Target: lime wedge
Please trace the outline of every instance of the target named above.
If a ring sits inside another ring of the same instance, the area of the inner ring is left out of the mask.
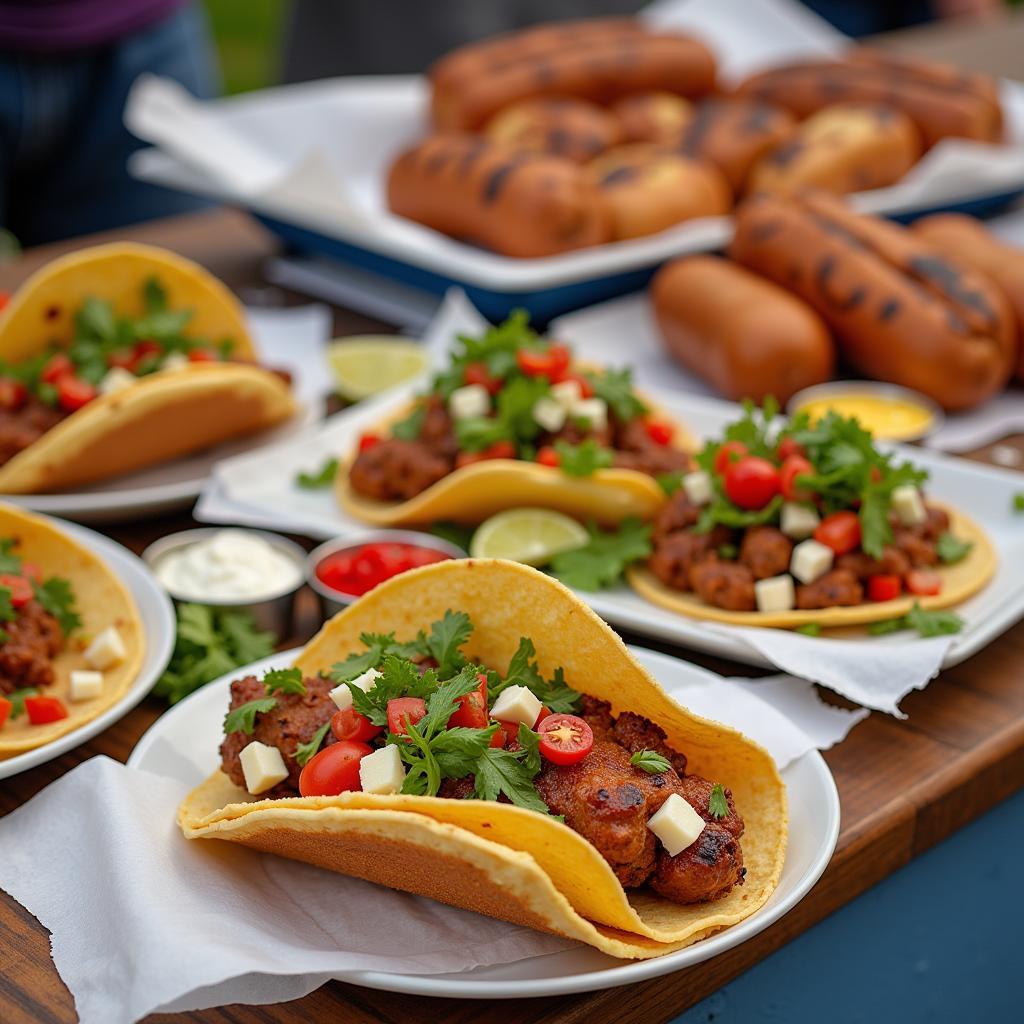
[[[427,367],[429,360],[421,345],[415,341],[389,336],[356,336],[333,340],[327,348],[327,361],[334,375],[339,394],[351,401],[357,401],[414,378]]]
[[[474,534],[469,553],[474,557],[503,558],[535,566],[546,565],[557,553],[581,547],[589,542],[589,535],[584,526],[562,513],[542,508],[517,508],[498,513],[482,523]]]

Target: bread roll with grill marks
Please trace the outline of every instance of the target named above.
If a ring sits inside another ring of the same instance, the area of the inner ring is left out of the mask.
[[[1018,355],[1015,376],[1024,382],[1024,251],[1004,242],[988,230],[980,220],[961,214],[936,214],[917,221],[911,226],[917,234],[949,258],[958,260],[990,278],[1005,295],[1014,313],[1017,331]]]
[[[698,376],[710,382],[723,396],[736,401],[748,398],[759,401],[772,394],[783,404],[799,390],[831,379],[834,367],[834,346],[826,325],[812,308],[790,292],[736,264],[715,256],[692,256],[669,262],[655,274],[650,291],[656,322],[665,345],[672,356]]]
[[[618,119],[606,109],[582,100],[541,97],[520,102],[504,109],[487,123],[483,133],[494,141],[517,150],[564,157],[578,163],[586,163],[620,142],[621,131]]]
[[[711,92],[715,85],[715,60],[706,46],[687,35],[649,32],[639,23],[619,21],[573,22],[545,26],[464,47],[441,59],[429,72],[432,89],[431,109],[435,126],[441,129],[477,130],[500,110],[516,102],[533,97],[565,96],[607,105],[627,94],[661,90],[685,96],[700,96]]]
[[[724,214],[732,207],[731,193],[724,176],[712,166],[689,160],[673,153],[666,153],[651,145],[634,144],[613,149],[587,166],[587,171],[599,189],[609,210],[614,239],[632,238],[654,233],[689,219]]]
[[[684,130],[694,116],[694,104],[682,97],[668,92],[651,92],[627,96],[614,104],[610,110],[620,124],[621,134],[623,143],[644,142],[672,146],[678,142]]]
[[[387,186],[388,206],[393,212],[457,238],[464,239],[509,256],[538,257],[605,242],[611,238],[608,214],[597,188],[583,168],[563,158],[517,152],[476,135],[445,134],[432,137],[401,154],[391,166]]]
[[[984,401],[1005,386],[1017,359],[1014,323],[1006,299],[988,279],[947,258],[908,229],[874,217],[856,214],[837,198],[818,192],[791,199],[760,194],[744,202],[736,212],[736,234],[728,252],[736,261],[792,291],[815,308],[835,334],[842,357],[862,374],[918,389],[949,409],[964,409]]]
[[[828,107],[804,121],[793,138],[761,159],[753,170],[750,181],[750,190],[790,194],[812,186],[840,194],[888,186],[900,180],[920,158],[922,148],[918,130],[907,116],[891,108],[846,104]]]

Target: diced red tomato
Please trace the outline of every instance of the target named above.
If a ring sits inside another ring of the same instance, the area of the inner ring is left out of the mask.
[[[24,383],[16,379],[5,377],[0,379],[0,409],[15,411],[23,406],[27,398],[27,389]]]
[[[199,347],[188,350],[187,357],[190,362],[214,362],[219,361],[219,356],[214,350],[203,347]]]
[[[500,723],[489,723],[492,724],[496,724],[499,726],[495,731],[490,741],[489,746],[492,748],[504,748],[506,745],[507,735]]]
[[[552,383],[561,383],[567,381],[573,381],[578,384],[580,391],[580,397],[584,399],[593,397],[595,392],[591,380],[582,374],[566,372],[550,377]]]
[[[459,707],[448,719],[447,728],[460,727],[479,729],[488,727],[487,676],[481,673],[478,677],[478,688],[457,699]]]
[[[776,456],[780,462],[784,462],[789,457],[795,455],[805,457],[806,453],[800,444],[797,443],[793,437],[789,436],[780,439],[776,452]]]
[[[120,349],[109,354],[106,359],[108,367],[115,367],[128,370],[134,372],[136,365],[136,357],[133,349]]]
[[[814,531],[814,539],[832,549],[836,555],[841,555],[857,549],[861,542],[861,531],[860,520],[855,512],[844,510],[826,516]]]
[[[482,362],[474,362],[467,365],[465,369],[464,378],[467,385],[477,384],[487,389],[490,394],[495,395],[502,389],[503,381],[499,378],[491,375],[486,365]]]
[[[942,578],[936,573],[928,570],[918,569],[913,569],[904,576],[908,592],[917,596],[936,596],[942,591]]]
[[[727,465],[724,478],[726,494],[733,503],[743,509],[754,510],[762,508],[770,502],[779,491],[780,482],[779,473],[775,466],[765,459],[749,455]]]
[[[70,358],[64,352],[59,352],[51,356],[40,374],[41,380],[48,383],[55,383],[62,377],[74,373],[74,366]]]
[[[551,715],[551,711],[547,707],[542,705],[541,709],[533,725],[533,729],[536,730],[541,722]]]
[[[379,435],[371,433],[366,433],[360,436],[358,444],[358,448],[360,452],[366,451],[380,443],[381,439]]]
[[[456,467],[461,468],[478,462],[496,459],[515,459],[516,451],[514,444],[506,439],[494,443],[482,451],[478,452],[459,452],[456,458]]]
[[[4,698],[0,697],[0,729],[2,729],[9,716],[13,706],[12,702]],[[502,732],[499,728],[498,733]]]
[[[567,714],[548,715],[538,728],[540,753],[554,764],[565,766],[579,763],[593,748],[594,738],[591,728],[585,720],[576,716]]]
[[[653,421],[647,420],[644,424],[648,436],[657,444],[666,446],[671,442],[673,435],[673,430],[671,426],[661,421]]]
[[[91,384],[71,374],[68,374],[59,378],[56,383],[58,402],[63,409],[69,412],[77,411],[97,397],[97,391]]]
[[[0,587],[6,587],[10,592],[10,600],[13,607],[18,608],[23,606],[33,599],[34,593],[31,582],[24,575],[10,574],[0,574]]]
[[[500,746],[507,746],[514,742],[518,741],[519,722],[498,721],[499,728],[498,732],[505,738]]]
[[[452,557],[445,552],[419,545],[400,543],[368,543],[352,549],[344,549],[326,556],[316,567],[316,575],[325,585],[341,593],[356,596],[361,596],[385,580],[408,570],[448,559]]]
[[[136,342],[134,346],[134,352],[137,362],[147,357],[162,354],[163,350],[163,346],[158,342],[152,339],[143,339]]]
[[[12,294],[6,290],[0,290],[0,312],[6,307],[9,302]]]
[[[68,711],[60,699],[47,696],[33,696],[25,698],[24,705],[30,723],[34,725],[47,724],[61,720],[68,717]]]
[[[321,749],[303,768],[299,780],[299,791],[302,796],[332,796],[348,791],[359,791],[361,787],[359,772],[359,764],[362,758],[373,751],[366,743],[349,740],[345,740]]]
[[[425,702],[422,698],[414,697],[402,697],[389,700],[387,704],[387,719],[390,732],[400,735],[407,734],[406,722],[410,721],[414,725],[420,721],[426,714],[426,707]]]
[[[728,465],[733,462],[737,461],[748,454],[748,448],[740,441],[726,441],[719,448],[714,459],[714,470],[720,475],[724,474]]]
[[[554,344],[543,350],[521,349],[517,351],[517,362],[521,371],[528,376],[544,376],[550,379],[557,378],[561,379],[568,368],[571,356],[569,351],[565,346]]]
[[[812,475],[814,471],[811,463],[802,455],[793,453],[785,458],[779,471],[780,489],[783,496],[787,501],[808,501],[812,496],[811,492],[797,487],[795,478],[801,475]]]
[[[554,447],[544,446],[539,449],[536,459],[537,463],[553,468],[557,468],[560,464],[560,456]]]
[[[868,596],[870,600],[878,602],[892,600],[900,596],[902,589],[902,583],[900,577],[895,574],[880,574],[869,577],[868,582]]]
[[[340,741],[349,740],[366,742],[380,734],[384,728],[375,725],[364,715],[352,708],[344,710],[339,710],[331,717],[331,731],[336,739]]]

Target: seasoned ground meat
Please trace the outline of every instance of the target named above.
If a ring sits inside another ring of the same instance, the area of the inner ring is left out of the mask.
[[[852,606],[862,603],[864,595],[862,585],[854,574],[847,569],[834,569],[809,584],[798,585],[796,589],[796,608],[810,610],[839,606]]]
[[[349,483],[356,492],[378,500],[406,500],[419,494],[451,472],[454,466],[450,460],[434,451],[423,442],[388,438],[359,453],[349,471]]]
[[[304,681],[306,689],[305,695],[276,693],[277,706],[273,709],[256,715],[254,733],[234,732],[226,735],[221,745],[222,769],[236,785],[245,788],[245,782],[239,758],[242,749],[255,740],[279,749],[289,770],[289,778],[260,796],[265,799],[297,795],[301,769],[294,757],[297,746],[309,742],[320,727],[331,719],[337,709],[328,695],[335,683],[319,677],[307,677]],[[232,681],[230,711],[267,695],[264,684],[253,675]],[[329,730],[321,746],[326,747],[335,741]]]
[[[681,779],[680,795],[709,823],[718,825],[730,832],[737,840],[744,834],[745,824],[743,818],[737,813],[731,790],[723,789],[729,810],[728,814],[721,818],[715,818],[709,811],[710,798],[714,785],[711,781],[695,775],[688,775]]]
[[[907,528],[894,530],[894,542],[896,546],[906,557],[913,567],[925,567],[937,565],[939,560],[935,543],[925,537],[919,532],[919,528]]]
[[[663,505],[656,515],[653,524],[653,537],[656,542],[671,533],[688,529],[696,525],[700,517],[700,507],[690,502],[684,491],[679,490]]]
[[[862,581],[874,575],[886,574],[903,576],[910,568],[910,562],[905,553],[894,545],[885,545],[881,558],[876,559],[861,551],[852,552],[842,555],[836,560],[835,568],[849,570]]]
[[[657,542],[649,563],[651,569],[660,580],[670,587],[683,591],[691,589],[690,577],[692,568],[706,559],[714,557],[719,547],[731,540],[731,530],[717,525],[708,534],[699,534],[689,530],[670,533]]]
[[[475,788],[474,776],[471,775],[461,779],[446,778],[442,780],[438,793],[438,797],[452,799],[470,799],[474,797]],[[499,803],[504,796],[500,793],[499,798]]]
[[[596,740],[611,740],[610,734],[614,724],[614,719],[611,713],[611,706],[609,702],[584,694],[581,699],[581,706],[579,714],[590,726]]]
[[[431,395],[426,401],[424,417],[418,438],[433,451],[447,459],[454,460],[458,450],[453,421],[442,398],[438,395]]]
[[[64,638],[56,618],[44,610],[37,601],[31,600],[17,610],[15,618],[1,625],[9,638],[0,645],[0,696],[24,688],[44,688],[53,684],[55,677],[52,662],[63,646]]]
[[[45,433],[65,418],[65,413],[42,402],[30,394],[19,409],[0,408],[0,466],[5,463],[37,440]]]
[[[711,558],[694,565],[690,572],[689,582],[700,598],[710,605],[732,611],[753,611],[756,607],[753,575],[746,565]]]
[[[615,467],[631,469],[654,476],[661,474],[687,470],[690,465],[690,455],[670,445],[660,444],[651,438],[642,419],[635,419],[623,425],[615,425],[615,448],[614,463]]]
[[[570,418],[558,432],[542,434],[538,442],[538,447],[542,446],[553,445],[558,441],[563,441],[573,445],[577,445],[588,439],[594,440],[598,445],[608,448],[613,447],[613,427],[609,424],[599,429],[595,429],[587,425]]]
[[[927,519],[921,528],[924,537],[929,540],[937,540],[943,534],[949,531],[950,525],[950,519],[948,513],[943,509],[927,506],[926,511]]]
[[[685,755],[677,752],[667,744],[665,731],[643,716],[630,712],[622,712],[615,721],[610,738],[631,753],[646,749],[660,754],[665,757],[680,776],[685,773],[687,760]]]
[[[706,902],[724,894],[734,885],[743,883],[745,873],[740,845],[735,836],[719,823],[708,823],[695,842],[674,857],[661,849],[658,854],[655,873],[650,880],[651,887],[661,895],[676,902],[687,904]]]
[[[778,529],[772,526],[762,525],[749,528],[745,531],[740,547],[739,561],[750,569],[755,579],[764,579],[776,576],[788,571],[794,543]]]

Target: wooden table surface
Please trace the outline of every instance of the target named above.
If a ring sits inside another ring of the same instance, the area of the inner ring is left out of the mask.
[[[1021,787],[1024,777],[1024,623],[1020,623],[977,655],[906,698],[902,705],[910,719],[901,722],[877,713],[861,723],[839,747],[824,754],[837,782],[842,808],[842,828],[835,857],[808,897],[780,921],[755,938],[703,965],[637,985],[578,996],[504,1002],[465,1001],[404,997],[333,982],[301,1000],[268,1008],[235,1006],[189,1014],[152,1016],[149,1021],[258,1022],[315,1022],[342,1019],[346,1024],[519,1021],[531,1024],[658,1024],[677,1015]],[[284,302],[292,298],[260,285],[260,264],[275,252],[275,241],[241,213],[217,211],[140,226],[115,235],[167,246],[208,266],[249,301]],[[72,999],[53,968],[45,930],[13,900],[0,892],[0,1020],[7,1024],[46,1024],[76,1020]],[[77,764],[99,753],[124,761],[140,736],[164,709],[162,703],[149,698],[116,725],[65,756],[0,783],[0,815],[8,813]],[[109,529],[109,534],[137,552],[158,536],[192,525],[191,515],[185,513]],[[12,289],[37,266],[62,251],[95,241],[91,239],[42,248],[0,268],[0,288]],[[381,327],[347,311],[336,310],[337,334]],[[733,675],[745,671],[736,665],[688,652],[687,659]],[[299,615],[298,633],[314,629],[311,603]],[[1024,452],[1024,438],[1010,442]],[[974,455],[988,461],[988,450]]]

